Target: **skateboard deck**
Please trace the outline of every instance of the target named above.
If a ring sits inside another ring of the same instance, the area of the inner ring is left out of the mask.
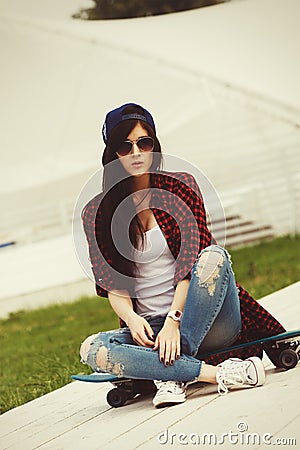
[[[249,346],[263,344],[269,342],[273,342],[272,346],[273,348],[282,349],[282,354],[285,350],[290,351],[290,353],[284,353],[282,358],[280,353],[279,359],[281,363],[283,368],[289,369],[295,367],[298,362],[299,358],[300,350],[300,329],[298,329],[267,337],[231,346],[200,354],[200,357],[204,359],[204,358],[218,354],[225,353],[244,348]],[[287,355],[289,354],[292,361],[288,361]],[[286,355],[286,358],[283,357]]]
[[[105,382],[114,382],[122,380],[116,376],[105,373],[97,372],[90,374],[82,374],[72,375],[71,378],[75,380],[89,382],[94,382],[98,383]]]
[[[117,407],[123,406],[127,400],[133,398],[138,394],[147,394],[155,392],[156,388],[152,380],[145,380],[124,378],[120,378],[114,375],[100,372],[99,373],[71,375],[72,379],[85,382],[93,382],[100,383],[109,382],[113,384],[114,388],[107,393],[107,401],[110,406]],[[294,330],[279,334],[232,346],[205,353],[199,355],[199,359],[204,359],[210,356],[240,349],[253,345],[261,345],[268,342],[272,344],[272,348],[278,349],[280,367],[287,369],[295,368],[300,358],[300,330]]]

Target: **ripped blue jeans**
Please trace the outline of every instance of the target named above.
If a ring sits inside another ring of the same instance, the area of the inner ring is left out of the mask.
[[[138,379],[180,381],[186,382],[196,380],[200,374],[202,362],[197,356],[201,353],[220,349],[232,344],[236,339],[241,330],[240,304],[236,285],[231,265],[230,256],[226,250],[217,245],[211,245],[201,251],[192,269],[192,274],[180,327],[181,343],[181,357],[171,365],[166,366],[160,361],[158,352],[146,347],[138,346],[133,340],[128,327],[96,334],[90,336],[82,343],[80,353],[82,362],[89,365],[94,371],[109,373],[122,377]],[[165,316],[147,318],[156,336],[164,324]]]

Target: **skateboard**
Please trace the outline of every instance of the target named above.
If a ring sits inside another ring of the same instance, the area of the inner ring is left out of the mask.
[[[107,401],[110,406],[115,407],[123,406],[128,400],[133,398],[139,394],[146,394],[153,393],[157,390],[152,380],[145,380],[124,378],[120,378],[114,375],[99,372],[85,375],[81,374],[71,376],[72,379],[85,382],[94,382],[98,383],[105,382],[110,382],[115,386],[107,394]],[[253,345],[261,345],[265,343],[270,343],[271,347],[278,350],[278,355],[279,366],[288,370],[293,368],[297,365],[300,358],[300,330],[296,330],[287,332],[228,347],[199,355],[197,359],[204,359],[210,356],[240,349]]]
[[[98,383],[109,382],[114,385],[114,388],[110,390],[107,394],[106,398],[109,405],[113,407],[118,407],[122,406],[129,400],[133,398],[138,394],[143,395],[152,393],[156,392],[156,388],[153,381],[149,380],[134,379],[124,378],[120,378],[114,375],[98,372],[100,373],[95,373],[86,375],[80,374],[71,376],[72,379],[85,382],[93,382]]]
[[[300,330],[298,329],[267,337],[231,346],[206,353],[200,354],[199,359],[203,359],[217,354],[221,354],[244,348],[249,346],[256,345],[262,345],[266,343],[270,344],[272,349],[278,349],[278,366],[288,370],[294,368],[297,364],[300,358]]]

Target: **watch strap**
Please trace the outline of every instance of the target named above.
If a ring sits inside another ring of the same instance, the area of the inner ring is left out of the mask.
[[[178,310],[171,310],[167,315],[167,317],[169,317],[176,321],[181,321],[182,313],[183,315],[182,311]]]

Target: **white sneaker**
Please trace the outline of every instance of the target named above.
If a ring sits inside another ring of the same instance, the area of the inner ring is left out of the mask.
[[[153,399],[153,403],[155,407],[162,407],[169,406],[185,402],[186,398],[186,386],[183,382],[171,381],[163,382],[165,381],[154,381],[155,384],[158,390],[154,398]]]
[[[265,382],[265,372],[263,364],[260,358],[256,357],[251,357],[245,360],[232,358],[227,360],[220,364],[220,368],[216,376],[217,381],[218,385],[218,391],[220,395],[228,394],[228,389],[233,386],[241,386],[245,385],[254,386],[262,386]]]

